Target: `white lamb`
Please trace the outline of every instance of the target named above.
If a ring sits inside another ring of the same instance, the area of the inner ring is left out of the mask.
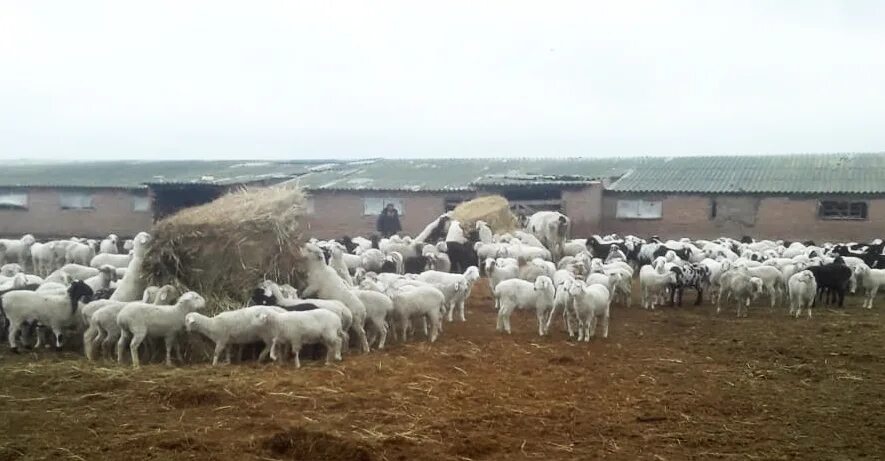
[[[116,281],[116,271],[114,267],[109,265],[103,265],[99,270],[98,274],[85,280],[86,284],[95,291],[102,289],[108,289],[112,282]]]
[[[117,235],[113,234],[109,234],[108,237],[101,241],[99,248],[99,253],[110,254],[117,254],[119,253],[117,245],[119,239]]]
[[[507,280],[498,284],[494,290],[494,296],[496,300],[496,304],[499,308],[496,330],[511,333],[510,317],[515,309],[534,309],[538,322],[538,334],[543,337],[546,333],[546,321],[548,313],[552,310],[555,296],[555,288],[551,279],[546,276],[541,276],[533,283],[518,279]]]
[[[372,290],[354,289],[353,291],[366,307],[367,315],[365,328],[370,346],[377,343],[377,349],[384,349],[388,332],[388,325],[387,320],[392,315],[394,308],[392,300],[385,294]]]
[[[459,311],[459,318],[461,322],[466,321],[465,310],[465,303],[475,282],[479,279],[479,269],[475,266],[471,266],[462,274],[455,274],[436,271],[426,271],[419,275],[416,279],[425,282],[443,286],[442,291],[446,296],[446,300],[448,307],[447,318],[449,322],[453,321],[453,314],[456,309]]]
[[[130,302],[120,312],[117,317],[117,323],[121,332],[120,338],[117,343],[117,354],[118,362],[123,362],[123,354],[126,346],[129,344],[133,367],[139,367],[138,347],[146,337],[161,337],[165,340],[166,352],[166,366],[172,366],[171,352],[179,334],[185,329],[184,318],[188,313],[202,310],[205,306],[205,300],[198,294],[194,292],[187,292],[179,298],[176,304],[171,306],[148,304],[141,302]]]
[[[331,299],[341,301],[350,309],[353,316],[352,328],[363,352],[369,352],[369,347],[364,327],[366,319],[366,307],[337,274],[334,269],[326,265],[322,251],[318,246],[308,243],[304,249],[304,253],[307,271],[307,287],[302,291],[302,296],[307,297],[314,295],[323,299]]]
[[[126,301],[135,301],[141,299],[144,291],[147,285],[142,269],[143,261],[151,240],[150,235],[144,232],[140,232],[134,239],[134,247],[132,251],[133,256],[127,268],[125,275],[119,282],[115,291],[110,298],[111,300]]]
[[[94,248],[84,243],[73,243],[66,249],[65,258],[65,263],[74,263],[84,265],[89,265],[95,254]]]
[[[650,309],[654,310],[656,303],[663,299],[663,292],[667,287],[676,283],[676,276],[674,272],[670,271],[663,273],[658,272],[655,268],[649,265],[644,265],[640,270],[639,278],[640,282],[641,300],[641,304],[644,309]]]
[[[354,283],[347,265],[344,260],[344,247],[336,242],[330,248],[331,254],[328,265],[333,268],[338,275],[348,287],[354,286]]]
[[[324,309],[317,309],[309,311],[277,312],[270,311],[258,312],[252,318],[251,324],[263,329],[272,336],[270,354],[271,360],[277,360],[276,348],[278,344],[289,344],[293,352],[296,368],[300,368],[300,350],[304,344],[322,343],[327,349],[325,364],[329,364],[333,358],[337,361],[341,361],[341,353],[344,335],[340,317]]]
[[[855,266],[854,272],[865,290],[865,297],[863,307],[868,309],[872,309],[877,292],[880,286],[885,283],[885,269],[872,269],[865,264]]]
[[[788,283],[790,302],[790,315],[795,314],[796,318],[800,316],[803,308],[807,309],[809,320],[812,316],[812,308],[817,291],[817,284],[813,272],[804,270],[795,274],[789,279]]]
[[[573,300],[572,303],[574,314],[577,320],[578,328],[578,335],[577,340],[587,342],[595,335],[596,325],[601,317],[603,330],[602,334],[603,338],[607,338],[609,324],[611,299],[609,290],[604,285],[595,283],[587,284],[577,280],[569,290]]]
[[[213,366],[217,365],[222,352],[226,353],[226,362],[231,363],[230,345],[242,345],[260,341],[264,342],[265,346],[259,356],[259,361],[263,361],[270,351],[274,338],[272,333],[267,329],[255,324],[252,319],[259,314],[268,312],[281,313],[287,312],[282,308],[277,306],[252,306],[236,310],[223,312],[213,317],[208,317],[196,312],[188,313],[185,317],[185,331],[199,333],[213,341],[215,346],[212,362]],[[340,325],[340,318],[337,323]]]
[[[4,313],[9,322],[8,341],[12,352],[19,353],[16,340],[23,324],[36,322],[50,329],[55,334],[55,345],[57,349],[62,346],[64,329],[78,324],[80,317],[75,314],[81,306],[83,300],[92,296],[93,292],[83,281],[76,281],[64,292],[59,294],[53,293],[42,293],[23,290],[5,293],[0,300]]]
[[[429,342],[435,342],[442,327],[441,317],[445,311],[445,295],[438,289],[428,285],[407,285],[400,287],[388,287],[385,292],[393,302],[395,324],[401,333],[401,338],[404,343],[407,339],[412,319],[421,319],[428,326],[427,337]]]
[[[119,268],[127,268],[133,258],[132,253],[122,254],[101,253],[89,259],[85,264],[97,268],[104,265],[110,265]]]
[[[351,329],[354,320],[353,315],[344,303],[336,300],[316,299],[303,299],[299,298],[297,292],[287,295],[283,292],[282,287],[271,281],[264,281],[260,287],[265,290],[265,296],[273,296],[276,300],[276,305],[285,309],[292,308],[297,305],[308,303],[315,305],[320,308],[331,311],[340,317],[345,333]]]

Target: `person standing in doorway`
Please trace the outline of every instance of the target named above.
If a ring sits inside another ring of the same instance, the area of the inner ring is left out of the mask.
[[[388,203],[379,216],[377,222],[377,230],[383,237],[388,238],[393,235],[396,234],[402,230],[397,209],[395,207],[392,203]]]

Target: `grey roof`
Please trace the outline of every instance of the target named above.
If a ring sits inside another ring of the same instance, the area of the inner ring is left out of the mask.
[[[147,183],[198,183],[224,185],[254,182],[264,180],[285,180],[322,166],[320,162],[310,161],[285,162],[241,161],[113,161],[109,162],[77,162],[10,164],[0,170],[0,187],[45,186],[49,187],[138,188]]]
[[[596,180],[605,180],[608,190],[623,192],[741,193],[885,193],[885,153],[870,154],[818,154],[742,156],[524,159],[373,159],[353,161],[330,160],[282,161],[136,161],[9,164],[0,170],[0,187],[32,186],[141,188],[146,184],[197,184],[226,185],[264,181],[277,182],[292,181],[310,190],[448,191],[469,191],[479,187],[491,188],[546,185],[566,187],[584,184]]]
[[[885,193],[885,154],[847,154],[811,154],[756,156],[729,156],[646,158],[640,161],[622,177],[608,186],[608,190],[630,192],[737,193]]]

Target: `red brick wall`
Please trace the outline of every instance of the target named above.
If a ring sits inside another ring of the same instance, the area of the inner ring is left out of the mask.
[[[587,187],[579,189],[562,189],[563,212],[571,219],[572,224],[571,233],[573,238],[582,238],[602,231],[602,220],[603,188],[601,183],[593,183]]]
[[[69,189],[72,191],[92,193],[94,210],[61,210],[59,202],[60,190],[47,188],[28,188],[28,210],[0,210],[0,235],[7,237],[18,237],[27,233],[33,234],[39,238],[80,236],[81,237],[103,237],[110,233],[115,233],[122,237],[130,237],[143,230],[149,230],[152,224],[152,212],[133,212],[132,192],[126,190],[106,189]]]
[[[608,193],[603,200],[603,220],[606,233],[632,234],[645,237],[655,234],[667,238],[689,237],[694,238],[713,238],[721,236],[741,237],[746,234],[756,238],[788,239],[793,240],[808,239],[819,240],[862,241],[881,237],[885,232],[885,198],[860,199],[869,202],[868,215],[870,219],[863,221],[839,221],[818,219],[817,212],[819,197],[760,197],[747,195],[741,196],[717,196],[717,218],[711,219],[711,196],[647,194],[643,195]],[[617,199],[640,199],[648,200],[662,200],[662,218],[653,220],[619,219],[615,217]]]
[[[315,211],[307,217],[308,235],[318,238],[337,238],[345,235],[366,237],[376,232],[375,228],[377,215],[364,216],[364,197],[380,197],[399,198],[403,200],[404,214],[400,217],[404,233],[413,236],[421,232],[425,226],[445,211],[445,198],[463,197],[468,198],[473,194],[453,193],[381,192],[380,193],[364,192],[355,193],[349,192],[334,192],[319,191],[311,193]]]

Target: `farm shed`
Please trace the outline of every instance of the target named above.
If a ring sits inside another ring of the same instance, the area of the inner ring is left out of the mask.
[[[785,156],[715,157],[676,157],[668,159],[647,159],[608,186],[603,201],[604,232],[642,235],[685,236],[696,238],[711,238],[723,235],[738,236],[748,235],[757,238],[804,239],[864,241],[881,237],[885,222],[885,154],[810,154]]]

